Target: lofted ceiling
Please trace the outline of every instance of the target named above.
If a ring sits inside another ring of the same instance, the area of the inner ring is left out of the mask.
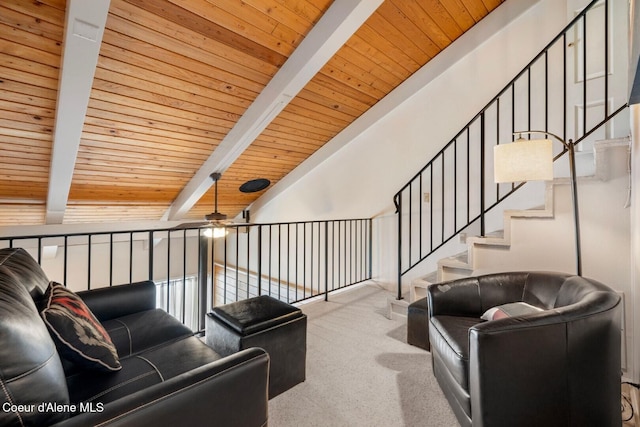
[[[248,194],[239,192],[240,185],[251,179],[266,178],[275,184],[505,0],[223,0],[4,0],[0,6],[0,225],[26,225],[154,220],[200,220],[213,209],[213,189],[210,172],[223,172],[218,188],[219,211],[234,217],[267,190]],[[87,11],[66,11],[75,2],[83,2]]]

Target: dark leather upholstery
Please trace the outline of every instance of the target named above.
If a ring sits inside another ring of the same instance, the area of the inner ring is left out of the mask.
[[[247,348],[260,347],[268,352],[270,359],[269,386],[269,398],[273,398],[297,384],[304,381],[306,377],[306,334],[307,318],[300,309],[271,297],[264,295],[250,299],[216,307],[207,315],[206,332],[206,343],[222,355],[228,355]]]
[[[21,248],[8,248],[0,250],[0,265],[6,267],[6,273],[14,276],[30,294],[34,299],[42,297],[48,286],[49,281],[46,275],[37,262],[31,257],[27,251]]]
[[[130,356],[160,345],[165,345],[172,341],[192,336],[193,332],[187,327],[175,318],[167,315],[166,311],[159,309],[152,309],[123,316],[102,322],[117,350],[120,358]]]
[[[69,398],[62,365],[54,344],[30,294],[35,289],[39,289],[44,274],[36,262],[24,250],[4,249],[0,251],[0,409],[0,425],[5,426],[38,425],[47,425],[65,418],[65,414],[33,411],[13,411],[9,405],[36,405],[42,402],[65,404],[69,403]]]
[[[102,322],[121,317],[131,313],[135,313],[156,309],[156,285],[151,281],[144,281],[130,284],[124,287],[119,286],[95,289],[94,290],[78,292],[78,294],[96,317],[96,318]]]
[[[407,319],[407,342],[412,345],[419,347],[428,351],[430,350],[429,333],[429,323],[427,298],[425,297],[411,303],[408,308]]]
[[[515,272],[494,274],[451,281],[431,286],[428,291],[430,318],[430,335],[434,373],[452,408],[462,426],[617,426],[621,424],[620,403],[620,330],[621,300],[618,294],[600,283],[586,278],[557,273],[539,272]],[[538,313],[486,322],[479,319],[483,312],[494,306],[521,300],[545,310]]]
[[[210,312],[210,316],[215,317],[238,333],[244,335],[246,335],[265,330],[300,317],[303,315],[300,309],[276,299],[268,295],[262,295],[262,296],[250,298],[236,303],[231,303],[216,307]]]
[[[110,373],[86,370],[61,360],[34,302],[40,298],[43,284],[48,282],[45,274],[25,250],[0,248],[0,403],[23,404],[52,403],[69,406],[72,411],[0,411],[0,425],[83,426],[100,424],[141,426],[194,425],[265,426],[268,418],[268,382],[269,356],[263,349],[251,348],[224,358],[205,344],[176,319],[155,307],[155,285],[149,281],[79,293],[109,332],[116,346],[123,368],[119,371]]]
[[[83,427],[97,425],[120,426],[147,426],[151,427],[172,426],[223,426],[228,427],[267,426],[268,403],[267,397],[269,357],[262,349],[252,348],[201,366],[167,380],[161,383],[148,387],[105,405],[102,412],[86,412],[70,418],[54,426],[59,427]]]
[[[162,382],[186,372],[222,358],[196,337],[191,336],[181,340],[146,351],[141,352],[134,356],[121,359],[122,369],[114,373],[105,373],[83,370],[67,376],[71,403],[90,402],[100,402],[105,404],[129,395],[134,392]]]

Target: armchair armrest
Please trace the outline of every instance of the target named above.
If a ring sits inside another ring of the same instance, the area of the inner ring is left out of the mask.
[[[268,418],[268,380],[269,356],[264,350],[257,348],[250,348],[226,357],[121,399],[104,405],[101,412],[95,402],[93,407],[99,411],[82,413],[54,425],[60,427],[99,425],[122,426],[202,425],[247,426],[266,426]]]
[[[78,292],[78,294],[100,322],[131,314],[156,308],[156,286],[153,281],[143,281],[130,284],[120,285],[110,287]]]
[[[469,392],[474,423],[478,420],[478,425],[526,425],[531,420],[536,420],[536,425],[570,424],[566,419],[567,397],[568,393],[567,386],[568,353],[567,328],[565,322],[560,322],[556,313],[555,320],[548,316],[530,321],[522,317],[492,321],[476,325],[469,330]]]
[[[585,416],[602,418],[577,421],[575,425],[616,425],[610,421],[619,415],[619,410],[609,413],[605,410],[587,414],[580,411],[571,414],[568,408],[584,408],[595,402],[607,402],[602,408],[616,408],[615,396],[619,387],[620,363],[620,298],[614,293],[595,292],[573,304],[528,315],[480,323],[469,329],[469,378],[471,405],[475,425],[476,415],[480,425],[503,425],[504,420],[509,420],[509,425],[527,425],[528,421],[535,419],[537,425],[567,424]]]

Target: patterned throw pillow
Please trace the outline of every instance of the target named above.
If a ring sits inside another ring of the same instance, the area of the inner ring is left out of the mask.
[[[525,315],[542,311],[542,309],[523,302],[514,302],[490,308],[480,317],[485,320],[495,320],[512,317]]]
[[[41,314],[55,342],[61,356],[85,368],[107,371],[116,371],[122,368],[115,348],[107,332],[79,296],[59,283],[51,282],[45,294],[46,305]]]

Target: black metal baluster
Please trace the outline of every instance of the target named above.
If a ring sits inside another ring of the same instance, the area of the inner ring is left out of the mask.
[[[87,264],[87,275],[88,273],[87,282],[87,290],[91,290],[91,262],[92,248],[91,244],[92,240],[92,236],[90,233],[88,236],[88,244],[87,255],[88,259]]]
[[[258,295],[262,295],[262,225],[259,225],[258,228],[258,256],[257,254],[258,260],[258,273],[257,271],[258,279]]]
[[[183,266],[182,289],[182,309],[181,307],[182,315],[182,323],[185,324],[186,314],[186,289],[187,255],[187,243],[186,245],[187,238],[186,234],[188,230],[184,229],[182,234],[183,234]]]
[[[445,239],[445,182],[446,178],[445,169],[445,153],[443,150],[441,153],[441,242],[439,243],[444,243]]]
[[[109,265],[109,286],[113,286],[113,233],[109,233],[110,240],[109,243],[109,258],[110,256]]]
[[[63,264],[64,262],[63,269],[63,279],[65,286],[67,283],[68,263],[68,236],[64,235],[64,257]]]
[[[583,19],[583,78],[583,112],[582,116],[583,122],[583,136],[587,131],[587,62],[587,14],[584,14]]]
[[[227,258],[227,254],[228,250],[227,245],[227,236],[225,233],[223,244],[224,242],[223,263],[223,293],[224,297],[223,298],[224,304],[227,304],[227,291],[228,293],[227,286],[228,267]],[[214,243],[212,244],[215,244],[215,240]]]
[[[129,283],[133,283],[133,247],[134,233],[130,231],[129,236]]]
[[[150,231],[149,232],[149,248],[148,271],[148,278],[149,280],[153,281],[154,271],[154,231],[152,230]]]
[[[236,235],[235,244],[236,249],[235,254],[235,297],[236,301],[240,300],[239,272],[239,233],[237,227],[236,230],[235,237]]]
[[[170,313],[170,290],[171,284],[170,269],[171,253],[170,255],[171,239],[171,233],[169,230],[167,233],[167,284],[166,305],[167,309],[166,311]]]

